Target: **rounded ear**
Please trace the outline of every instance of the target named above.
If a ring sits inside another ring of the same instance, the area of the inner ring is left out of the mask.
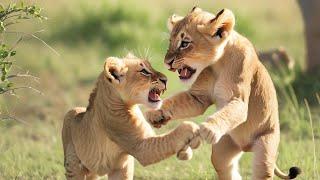
[[[220,38],[227,37],[234,28],[235,22],[235,17],[232,11],[228,9],[222,9],[215,17],[205,24],[199,25],[197,27],[198,31],[205,34],[209,35],[213,37],[216,36]]]
[[[123,80],[126,73],[127,73],[128,69],[123,60],[123,59],[118,58],[114,57],[110,57],[106,59],[104,65],[104,72],[109,81],[112,83],[120,84]]]
[[[171,32],[174,26],[180,21],[184,18],[184,17],[177,15],[173,14],[172,16],[168,18],[167,25],[168,30]]]

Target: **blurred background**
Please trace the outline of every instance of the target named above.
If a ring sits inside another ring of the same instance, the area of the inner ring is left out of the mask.
[[[234,1],[230,0],[218,1],[167,0],[157,1],[128,0],[124,1],[111,0],[97,1],[73,0],[49,0],[41,1],[29,0],[25,4],[36,4],[43,9],[42,13],[49,19],[43,21],[35,20],[31,21],[27,20],[7,28],[7,31],[15,32],[19,31],[35,35],[43,40],[47,45],[32,36],[25,36],[16,48],[17,53],[14,58],[14,64],[11,73],[27,73],[40,79],[22,77],[11,80],[17,85],[21,84],[38,90],[43,93],[30,89],[15,90],[15,96],[8,93],[0,94],[0,179],[64,179],[63,156],[61,140],[61,132],[63,117],[68,110],[76,106],[87,106],[89,95],[102,68],[105,58],[109,56],[124,56],[130,51],[139,57],[148,58],[154,67],[167,75],[169,79],[168,91],[163,95],[166,97],[185,89],[175,74],[166,70],[163,65],[163,59],[167,49],[169,36],[166,26],[167,18],[173,14],[186,15],[196,5],[215,14],[223,8],[231,9],[236,15],[236,30],[249,39],[255,46],[258,52],[267,53],[265,63],[276,85],[279,101],[281,130],[282,134],[277,164],[281,169],[286,171],[293,165],[301,167],[303,171],[300,179],[320,179],[320,75],[316,64],[308,65],[305,60],[308,56],[304,32],[304,17],[298,4],[304,1],[284,0],[264,0],[260,1],[250,0]],[[135,179],[215,179],[215,174],[210,161],[211,147],[206,144],[195,150],[192,160],[185,162],[173,157],[160,163],[143,168],[136,161]],[[252,154],[246,153],[241,160],[240,167],[244,179],[249,179],[251,175],[251,162]],[[14,44],[18,37],[18,33],[7,33],[4,40],[9,44]],[[181,122],[175,121],[160,130],[155,130],[159,133],[166,132]],[[197,122],[202,122],[205,116],[216,110],[213,105],[204,116],[191,119]],[[15,1],[1,0],[0,4],[4,7]],[[283,52],[283,48],[286,48],[286,56],[276,55]],[[288,57],[293,66],[285,62]],[[311,23],[319,21],[316,17]],[[269,63],[269,59],[278,61]]]

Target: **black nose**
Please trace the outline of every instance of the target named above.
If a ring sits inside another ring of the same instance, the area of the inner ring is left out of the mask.
[[[167,81],[167,78],[165,77],[160,77],[159,80],[166,85]]]
[[[174,59],[173,57],[170,61],[171,62],[166,63],[170,66],[171,69],[172,67],[172,65],[174,61]]]

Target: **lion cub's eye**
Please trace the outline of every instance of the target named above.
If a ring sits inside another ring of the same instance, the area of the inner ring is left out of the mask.
[[[188,47],[190,43],[189,41],[181,41],[180,47],[178,48],[183,49],[184,49]]]
[[[143,68],[140,72],[139,70],[140,73],[146,76],[150,76],[151,74],[151,73],[144,69]]]

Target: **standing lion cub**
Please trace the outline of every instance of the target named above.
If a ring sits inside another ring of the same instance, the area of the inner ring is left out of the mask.
[[[170,133],[156,136],[150,126],[144,118],[137,104],[143,104],[152,108],[156,108],[162,105],[160,95],[166,88],[166,77],[153,69],[148,61],[136,58],[132,55],[128,55],[127,57],[122,59],[113,57],[108,58],[105,63],[103,71],[98,78],[95,88],[90,96],[88,108],[77,107],[69,111],[65,116],[62,133],[62,137],[64,152],[64,163],[67,179],[94,179],[98,176],[107,175],[109,179],[133,179],[134,161],[133,157],[137,159],[143,166],[158,162],[176,153],[179,159],[188,159],[192,156],[192,151],[189,146],[196,148],[200,143],[200,137],[197,136],[199,128],[196,124],[189,122],[183,123]]]
[[[280,136],[277,95],[272,81],[267,71],[258,58],[254,48],[250,41],[239,34],[234,30],[235,20],[234,14],[229,9],[224,9],[215,16],[196,7],[187,16],[183,17],[173,15],[168,21],[168,27],[171,32],[169,48],[165,57],[165,63],[171,71],[177,71],[181,81],[192,84],[189,90],[180,93],[163,101],[162,109],[147,112],[147,119],[156,127],[160,127],[169,120],[187,118],[203,114],[209,106],[216,103],[217,111],[206,119],[200,126],[200,136],[212,145],[212,162],[220,180],[237,179],[241,179],[238,169],[238,162],[243,152],[254,152],[252,180],[272,179],[274,174],[284,179],[294,179],[301,171],[295,167],[291,168],[289,175],[283,173],[276,167],[277,152]]]

